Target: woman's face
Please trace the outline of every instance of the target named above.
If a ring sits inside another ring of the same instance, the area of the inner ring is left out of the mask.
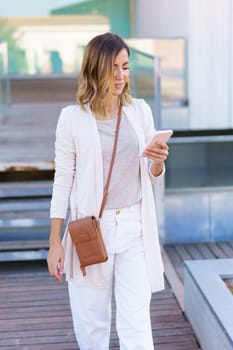
[[[114,94],[115,96],[119,96],[122,92],[124,88],[124,87],[129,80],[129,60],[128,53],[126,49],[122,49],[116,57],[114,64]]]

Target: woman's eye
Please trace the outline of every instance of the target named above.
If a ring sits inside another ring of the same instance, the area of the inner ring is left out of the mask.
[[[128,70],[131,69],[127,66],[125,66],[121,68],[119,68],[115,66],[114,69],[114,71],[118,71],[116,70],[120,69],[124,70]]]

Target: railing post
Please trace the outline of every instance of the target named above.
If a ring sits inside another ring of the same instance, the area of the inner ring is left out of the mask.
[[[161,66],[160,57],[156,56],[155,55],[154,62],[154,90],[155,108],[156,128],[157,129],[161,129],[162,127],[161,107]]]
[[[11,101],[11,84],[10,80],[9,75],[6,75],[6,105],[10,105]]]
[[[0,81],[0,109],[2,107],[3,101],[3,95],[2,91],[3,91],[2,87],[2,83],[3,81],[1,76]]]
[[[3,107],[2,103],[3,105],[2,99],[3,101],[2,96],[2,80],[0,77],[0,122],[1,124],[1,120],[3,111],[2,110],[3,108],[1,107]]]

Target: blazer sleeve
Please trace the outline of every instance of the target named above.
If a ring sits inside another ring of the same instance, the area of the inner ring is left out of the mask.
[[[72,131],[72,119],[69,111],[65,107],[61,112],[58,121],[56,130],[55,153],[55,172],[54,179],[52,196],[50,210],[50,218],[64,218],[66,217],[69,201],[69,199],[75,175],[75,161],[76,157],[74,139]]]
[[[146,143],[149,142],[149,141],[154,134],[156,130],[154,125],[154,121],[152,112],[150,106],[144,101],[142,102],[144,102],[145,118],[145,135]],[[151,171],[152,161],[153,160],[149,160],[148,163],[148,170],[151,180],[152,183],[155,184],[160,181],[161,177],[163,177],[165,173],[165,166],[164,166],[161,174],[157,176],[154,176]]]

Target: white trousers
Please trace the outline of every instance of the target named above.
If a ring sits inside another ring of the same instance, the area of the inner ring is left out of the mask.
[[[109,286],[106,288],[99,288],[94,285],[90,286],[80,285],[76,279],[73,279],[68,282],[69,294],[75,334],[81,350],[108,350],[110,337],[111,319],[112,291],[114,291],[116,306],[116,325],[121,350],[154,350],[152,335],[150,316],[150,308],[151,292],[146,267],[141,228],[140,209],[140,205],[135,205],[130,207],[117,210],[105,210],[101,220],[101,224],[109,257],[108,261],[104,263],[108,274]]]

